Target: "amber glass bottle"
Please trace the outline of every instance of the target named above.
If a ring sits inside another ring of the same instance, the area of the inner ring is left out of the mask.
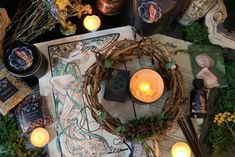
[[[204,84],[204,80],[200,79],[194,79],[193,82],[194,89],[191,91],[190,100],[190,113],[191,117],[196,117],[194,118],[200,117],[204,117],[207,113],[207,104],[206,106],[207,100],[207,93],[203,88]]]

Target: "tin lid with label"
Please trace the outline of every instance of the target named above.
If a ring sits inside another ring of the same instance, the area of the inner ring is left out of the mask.
[[[18,42],[13,43],[6,53],[5,53],[3,61],[6,68],[14,75],[20,77],[26,77],[32,75],[38,68],[41,63],[42,57],[37,48],[33,45],[26,42],[16,41]]]

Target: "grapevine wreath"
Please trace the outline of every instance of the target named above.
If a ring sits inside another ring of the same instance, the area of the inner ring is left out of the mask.
[[[177,120],[180,114],[182,108],[185,103],[184,86],[183,76],[175,62],[170,58],[168,50],[163,44],[158,41],[154,41],[150,39],[142,39],[141,41],[125,40],[118,41],[112,44],[102,53],[96,51],[96,62],[88,68],[84,75],[83,94],[84,102],[91,111],[93,117],[101,126],[103,128],[109,132],[117,135],[127,141],[142,140],[153,137],[160,141],[163,138]],[[146,116],[123,123],[117,118],[113,117],[102,105],[99,100],[98,94],[101,89],[101,82],[105,80],[109,69],[114,69],[116,68],[125,62],[144,57],[148,58],[153,65],[155,70],[162,76],[166,89],[170,93],[160,114],[155,116]]]

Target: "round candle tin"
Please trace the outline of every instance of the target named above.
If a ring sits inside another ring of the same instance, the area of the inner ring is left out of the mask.
[[[4,55],[3,61],[6,68],[14,75],[18,77],[25,77],[34,76],[38,78],[39,78],[44,75],[47,71],[48,66],[48,62],[45,56],[39,51],[37,47],[29,43],[20,41],[15,41],[17,42],[13,43]]]

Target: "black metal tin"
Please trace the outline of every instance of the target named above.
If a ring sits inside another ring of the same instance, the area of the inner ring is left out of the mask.
[[[131,0],[130,4],[129,17],[130,17],[131,25],[135,27],[137,33],[143,36],[148,36],[152,35],[156,33],[167,32],[167,30],[172,22],[176,17],[179,13],[181,7],[179,2],[175,0]]]
[[[38,78],[42,77],[47,71],[48,66],[48,62],[45,56],[39,51],[37,47],[29,43],[25,42],[18,41],[14,43],[13,43],[4,55],[3,61],[6,68],[14,75],[18,77],[25,77],[34,76]]]

